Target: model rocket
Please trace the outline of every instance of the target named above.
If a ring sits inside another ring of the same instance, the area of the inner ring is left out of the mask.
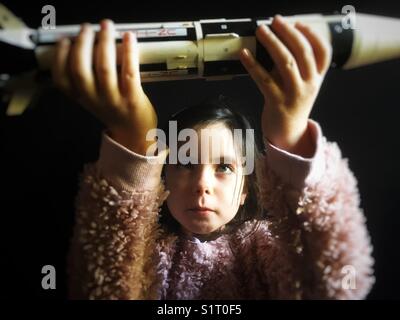
[[[224,19],[172,22],[115,24],[117,43],[121,41],[123,33],[129,31],[136,33],[139,49],[140,70],[142,82],[193,79],[204,78],[208,80],[229,79],[247,74],[239,59],[239,53],[242,48],[247,48],[269,70],[272,66],[272,61],[266,51],[255,37],[256,28],[262,24],[272,24],[272,18],[258,19],[244,18],[242,19]],[[283,17],[291,23],[301,22],[307,25],[331,43],[332,47],[332,67],[346,69],[367,65],[400,57],[400,19],[366,14],[357,13],[349,25],[346,16],[338,14],[334,15],[308,14]],[[47,28],[30,29],[0,4],[0,16],[8,15],[7,23],[1,20],[0,39],[0,50],[7,53],[7,59],[0,59],[0,74],[3,79],[13,79],[22,75],[32,74],[28,70],[49,71],[57,40],[63,37],[75,37],[80,29],[80,25],[58,26]],[[20,106],[14,108],[10,105],[6,114],[13,115],[22,113],[24,108]],[[94,25],[93,30],[99,30],[99,25]]]

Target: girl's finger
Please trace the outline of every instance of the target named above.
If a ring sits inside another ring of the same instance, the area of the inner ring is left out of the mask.
[[[272,26],[273,29],[278,36],[289,49],[296,59],[299,70],[303,79],[306,80],[310,80],[317,72],[317,68],[313,50],[310,44],[305,36],[301,32],[291,25],[285,22],[281,16],[277,15],[273,21]]]
[[[98,84],[98,91],[106,100],[109,105],[115,106],[119,105],[120,97],[116,64],[116,49],[114,33],[115,31],[113,23],[108,20],[103,20],[101,23],[101,29],[99,33],[98,46],[97,44],[96,62],[95,66]]]
[[[295,59],[289,50],[273,32],[265,25],[261,25],[258,29],[257,27],[256,35],[261,43],[269,53],[277,68],[286,88],[289,90],[296,90],[299,86],[302,81],[302,79]]]
[[[122,56],[121,83],[124,95],[129,100],[133,101],[139,93],[141,89],[140,73],[139,66],[139,58],[138,43],[135,35],[131,32],[127,32],[123,35]]]
[[[68,38],[63,38],[58,41],[54,58],[51,71],[52,71],[52,77],[54,82],[56,86],[60,88],[65,94],[70,95],[72,90],[68,74],[68,59],[70,51],[71,43]]]
[[[79,94],[79,100],[86,104],[86,103],[96,105],[97,95],[95,80],[92,68],[93,45],[94,41],[94,33],[86,23],[82,28],[71,51],[71,55],[70,68],[73,81],[72,85]]]
[[[269,73],[261,66],[248,49],[245,49],[240,52],[240,59],[242,63],[252,78],[255,82],[260,91],[266,96],[274,93],[279,89],[276,83]]]
[[[329,67],[331,62],[332,52],[331,54],[332,49],[330,45],[324,40],[320,37],[309,27],[301,23],[297,22],[295,25],[296,28],[303,33],[303,34],[308,40],[312,47],[316,61],[317,65],[317,69],[320,74],[325,73]]]

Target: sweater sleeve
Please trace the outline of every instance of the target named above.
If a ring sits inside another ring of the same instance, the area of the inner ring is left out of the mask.
[[[347,160],[342,158],[338,145],[326,141],[318,124],[310,119],[309,128],[315,144],[315,153],[312,158],[306,159],[286,152],[266,143],[266,157],[261,161],[260,184],[260,193],[263,206],[270,215],[269,224],[264,224],[257,236],[257,252],[260,271],[264,282],[268,287],[272,298],[330,299],[361,299],[366,297],[374,283],[372,249],[364,215],[360,207],[360,202],[356,179],[349,168]]]
[[[161,152],[158,156],[148,157],[137,154],[127,149],[112,139],[104,132],[102,138],[99,158],[96,163],[86,164],[81,176],[78,194],[76,198],[76,209],[75,224],[71,241],[68,263],[69,285],[69,294],[71,299],[136,299],[151,298],[151,273],[154,273],[151,253],[155,251],[156,239],[161,231],[158,225],[158,214],[159,208],[167,195],[161,182],[161,170],[168,151]]]

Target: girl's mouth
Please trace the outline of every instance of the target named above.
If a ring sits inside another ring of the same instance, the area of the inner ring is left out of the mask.
[[[195,214],[201,216],[208,216],[210,214],[215,212],[215,211],[209,208],[205,207],[196,207],[188,210],[190,213]]]

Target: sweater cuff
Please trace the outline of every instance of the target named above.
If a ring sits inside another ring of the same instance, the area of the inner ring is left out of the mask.
[[[134,152],[128,149],[114,140],[104,131],[102,135],[99,157],[97,164],[100,174],[111,182],[116,187],[129,191],[138,190],[151,190],[157,187],[161,180],[161,174],[164,162],[168,154],[168,150],[163,150],[156,156],[145,156]]]
[[[283,181],[285,183],[299,190],[303,189],[306,185],[310,185],[314,184],[320,180],[323,174],[325,166],[323,148],[323,140],[322,131],[319,124],[315,121],[308,119],[308,129],[310,131],[315,150],[314,154],[311,158],[307,158],[294,154],[290,153],[271,144],[265,138],[266,156],[268,165]]]

